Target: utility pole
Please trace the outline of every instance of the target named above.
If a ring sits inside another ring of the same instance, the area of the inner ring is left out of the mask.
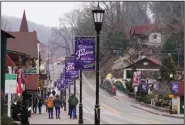
[[[49,52],[48,50],[48,55],[47,66],[47,70],[46,68],[47,74],[47,80],[50,86],[50,77],[49,64]]]

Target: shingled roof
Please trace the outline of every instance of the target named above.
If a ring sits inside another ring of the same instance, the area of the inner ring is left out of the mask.
[[[20,32],[7,32],[10,34],[16,37],[16,39],[8,39],[7,42],[7,50],[19,52],[24,53],[30,55],[31,58],[38,58],[37,42],[38,44],[39,40],[37,39],[37,35],[36,31],[30,32],[28,31],[28,27],[26,17],[25,11],[24,11],[22,20],[20,28]]]
[[[146,35],[152,31],[153,30],[155,30],[153,29],[160,31],[158,32],[162,32],[163,30],[163,28],[161,24],[157,23],[155,24],[145,24],[134,26],[130,28],[129,33],[131,35]],[[170,33],[174,32],[179,31],[183,28],[183,26],[179,24],[169,24],[171,25],[167,25],[164,30],[165,33]]]

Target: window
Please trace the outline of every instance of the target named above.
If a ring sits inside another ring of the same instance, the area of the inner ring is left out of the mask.
[[[155,33],[153,37],[155,39],[157,39],[157,35]]]

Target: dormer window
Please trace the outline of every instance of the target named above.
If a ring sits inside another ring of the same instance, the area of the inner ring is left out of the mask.
[[[153,37],[155,39],[157,39],[157,35],[155,33]]]

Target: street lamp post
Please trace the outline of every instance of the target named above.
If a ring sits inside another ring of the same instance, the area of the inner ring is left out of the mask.
[[[76,80],[74,80],[74,94],[76,97]],[[73,56],[75,56],[75,54],[70,55]]]
[[[76,97],[76,80],[74,80],[74,94]]]
[[[173,78],[174,77],[172,73],[171,72],[169,76],[170,78],[170,85],[171,87],[171,82]],[[170,101],[170,114],[172,114],[172,98]]]
[[[83,124],[83,110],[82,97],[82,70],[80,70],[80,98],[79,111],[79,124]]]
[[[96,98],[95,113],[95,123],[96,125],[100,125],[100,112],[99,97],[99,53],[100,37],[100,33],[103,22],[103,18],[104,14],[105,11],[103,10],[99,7],[99,3],[98,2],[98,7],[94,10],[92,10],[93,18],[95,26],[95,29],[97,33],[96,49]]]
[[[70,98],[71,90],[71,85],[69,85],[69,90],[68,88],[69,92],[68,98]],[[69,111],[68,109],[68,115],[70,115],[71,110],[70,112],[71,109],[69,105],[68,107]]]

